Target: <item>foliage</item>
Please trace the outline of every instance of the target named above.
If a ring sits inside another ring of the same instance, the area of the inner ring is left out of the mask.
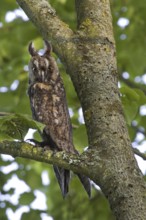
[[[23,141],[29,129],[35,129],[41,132],[43,130],[44,126],[44,125],[31,119],[31,118],[25,115],[15,114],[7,114],[9,115],[0,117],[0,129],[1,131],[0,136],[0,140],[19,140]]]
[[[70,187],[70,194],[66,200],[62,199],[58,185],[50,166],[29,160],[17,158],[15,160],[9,157],[9,159],[2,155],[0,162],[0,182],[1,194],[0,198],[1,216],[2,219],[10,219],[9,213],[14,212],[26,207],[21,219],[42,219],[42,214],[47,213],[48,216],[52,216],[55,220],[60,219],[66,220],[91,219],[108,220],[113,219],[106,201],[101,192],[93,187],[92,199],[88,200],[84,191],[76,178],[73,176]],[[37,48],[43,48],[42,41],[40,34],[29,20],[22,18],[18,13],[18,6],[15,1],[7,0],[1,0],[0,17],[0,49],[1,53],[0,60],[0,99],[1,101],[0,112],[11,113],[10,115],[0,118],[0,138],[3,139],[9,138],[24,139],[27,132],[28,128],[38,129],[38,124],[31,120],[31,114],[29,102],[26,92],[28,79],[27,75],[29,56],[27,50],[28,43],[33,40]],[[146,64],[145,59],[145,51],[144,46],[146,42],[145,34],[146,10],[146,5],[144,1],[128,0],[130,1],[122,1],[112,0],[111,5],[113,17],[114,29],[117,47],[117,53],[120,83],[120,92],[124,110],[127,121],[130,136],[132,141],[136,142],[137,132],[145,135],[146,122],[146,111],[145,106],[146,100],[145,96],[146,90],[144,86],[146,82],[145,77]],[[76,147],[81,151],[88,145],[85,127],[79,120],[79,113],[80,105],[69,76],[65,72],[64,67],[58,62],[64,82],[67,94],[68,104],[73,113],[72,120],[74,131],[74,142]],[[76,29],[76,17],[74,9],[74,0],[51,0],[50,2],[55,8],[62,20],[68,23],[71,28]],[[41,191],[47,197],[45,209],[41,204],[44,202],[40,200],[40,206],[36,208],[32,205],[36,198],[36,190]],[[27,185],[27,189],[19,193],[17,192],[19,188],[20,180]],[[50,184],[43,183],[43,174],[45,170],[49,176]],[[130,22],[125,27],[119,26],[122,17]],[[8,22],[8,12],[13,12],[14,19]],[[18,185],[12,184],[10,189],[7,184],[15,178]],[[142,141],[136,144],[141,144],[145,139],[144,135]],[[144,109],[143,113],[140,109]]]
[[[144,11],[146,10],[146,6],[143,1],[138,1],[140,2],[129,0],[131,1],[122,1],[112,0],[112,7],[114,26],[115,37],[116,37],[117,54],[120,83],[122,99],[124,110],[128,125],[130,137],[133,142],[137,141],[136,136],[137,138],[137,132],[142,134],[142,142],[145,141],[145,132],[146,124],[144,123],[145,119],[146,112],[145,103],[146,105],[145,97],[146,91],[145,87],[146,81],[146,76],[145,72],[146,68],[145,55],[145,51],[143,45],[146,44],[145,32],[144,28],[146,24],[146,15]],[[129,23],[124,26],[120,25],[120,19],[126,19]],[[144,129],[138,129],[142,127]]]

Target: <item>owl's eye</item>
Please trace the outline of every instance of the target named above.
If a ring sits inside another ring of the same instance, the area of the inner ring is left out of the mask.
[[[33,67],[32,70],[35,71],[36,69],[36,67]]]
[[[32,68],[35,72],[39,67],[39,60],[34,59],[36,60],[33,61],[33,66]]]

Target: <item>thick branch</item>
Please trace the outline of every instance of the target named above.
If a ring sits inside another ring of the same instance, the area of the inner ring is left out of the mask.
[[[72,44],[72,39],[74,35],[72,30],[69,28],[67,24],[60,20],[56,14],[55,9],[51,7],[51,6],[47,0],[40,0],[42,1],[34,0],[17,0],[17,1],[19,5],[24,11],[37,28],[41,33],[43,35],[44,39],[48,40],[49,39],[53,45],[53,49],[59,56],[62,60],[63,61],[69,56],[67,55],[70,50],[73,52],[74,46],[73,42]]]
[[[70,154],[63,151],[58,152],[54,152],[50,150],[47,148],[37,147],[31,144],[24,142],[4,141],[0,143],[0,154],[6,154],[10,155],[14,157],[19,157],[26,158],[50,164],[54,164],[64,168],[67,169],[74,171],[76,173],[81,173],[86,175],[92,178],[92,173],[90,172],[92,168],[93,164],[89,159],[87,161],[88,156],[84,152],[82,155],[74,154]]]
[[[81,1],[75,0],[76,9],[77,15],[77,21],[78,27],[80,30],[81,31],[87,32],[88,34],[87,36],[93,35],[101,38],[107,36],[109,41],[114,42],[113,33],[111,12],[110,9],[109,0],[102,1],[100,0],[90,0],[79,0]]]

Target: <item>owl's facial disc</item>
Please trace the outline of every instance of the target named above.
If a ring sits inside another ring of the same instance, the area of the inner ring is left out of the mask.
[[[49,66],[50,64],[48,59],[42,56],[43,57],[36,56],[32,58],[32,62],[31,60],[29,66],[29,70],[31,81],[32,84],[35,81],[40,82],[44,82],[48,79],[49,71]]]

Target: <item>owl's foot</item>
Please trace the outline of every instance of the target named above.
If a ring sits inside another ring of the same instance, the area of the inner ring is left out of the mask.
[[[34,139],[27,139],[27,141],[34,143],[36,147],[39,146],[37,147],[41,147],[45,149],[50,149],[50,145],[49,147],[48,144],[44,141],[40,141],[40,142]]]

